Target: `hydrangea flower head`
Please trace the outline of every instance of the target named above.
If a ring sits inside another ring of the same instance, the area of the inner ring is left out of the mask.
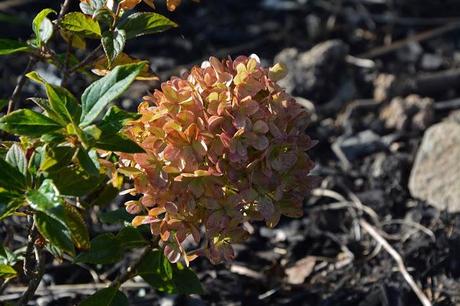
[[[121,167],[137,168],[133,175],[135,191],[141,195],[139,201],[131,201],[126,204],[127,211],[137,215],[133,220],[133,225],[149,224],[153,235],[159,236],[165,255],[173,262],[183,259],[187,262],[199,255],[205,255],[214,263],[232,259],[234,255],[232,244],[243,241],[248,235],[244,223],[264,220],[268,226],[276,226],[282,214],[289,217],[300,217],[303,213],[303,202],[316,178],[308,174],[314,166],[306,152],[315,144],[304,132],[309,120],[309,113],[296,103],[276,82],[285,75],[284,67],[278,64],[269,69],[263,68],[256,56],[220,60],[213,57],[180,78],[176,77],[161,84],[161,89],[146,97],[139,107],[140,118],[127,126],[126,133],[144,149],[145,153],[121,154]],[[187,253],[183,247],[185,239],[193,239],[196,244],[203,247]]]

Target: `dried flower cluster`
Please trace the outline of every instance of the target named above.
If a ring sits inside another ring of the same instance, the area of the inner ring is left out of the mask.
[[[302,203],[315,180],[309,173],[314,165],[305,152],[315,144],[304,132],[310,115],[275,83],[285,75],[284,67],[278,64],[269,69],[264,69],[256,56],[247,57],[241,56],[233,60],[229,59],[221,61],[213,57],[181,78],[175,77],[161,85],[161,91],[156,91],[139,105],[140,119],[130,123],[126,130],[127,135],[140,144],[147,153],[121,154],[121,167],[133,175],[136,192],[142,195],[139,201],[129,201],[126,205],[129,212],[137,215],[133,221],[133,225],[150,224],[152,235],[159,235],[166,255],[172,263],[182,258],[187,262],[202,253],[214,263],[232,259],[234,255],[232,243],[243,241],[247,235],[244,223],[263,219],[268,226],[276,226],[282,214],[289,217],[300,217],[303,212]],[[182,245],[189,236],[198,244],[202,242],[203,248],[186,253]]]

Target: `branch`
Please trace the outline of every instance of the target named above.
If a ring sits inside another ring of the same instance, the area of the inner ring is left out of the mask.
[[[34,244],[35,239],[32,239],[34,232],[36,232],[35,226],[33,224],[32,232],[29,236],[28,248],[31,243],[34,245],[34,251],[36,264],[35,265],[35,270],[28,285],[27,290],[23,294],[19,301],[18,300],[17,306],[26,306],[29,301],[34,295],[42,279],[45,269],[45,263],[43,253],[41,248]]]
[[[149,254],[152,249],[152,245],[149,245],[144,249],[139,258],[128,267],[125,272],[120,275],[113,281],[112,282],[110,286],[112,287],[116,286],[120,286],[127,281],[133,277],[137,274],[137,269],[141,263],[144,258]]]
[[[65,0],[63,4],[61,5],[61,9],[58,15],[57,22],[58,23],[67,12],[69,10],[70,4],[73,1],[71,0]]]
[[[29,226],[28,238],[28,242],[27,244],[25,253],[23,266],[24,274],[28,279],[31,279],[33,275],[33,270],[37,263],[36,263],[33,255],[34,249],[34,244],[36,239],[38,235],[38,232],[32,220],[30,227]]]
[[[8,105],[7,114],[16,109],[20,107],[20,105],[15,105],[17,102],[19,98],[26,80],[26,74],[32,70],[34,65],[37,63],[37,59],[34,57],[30,57],[27,65],[23,73],[22,74],[18,79],[16,86],[8,102]]]
[[[74,72],[88,64],[92,59],[102,48],[102,44],[99,44],[97,48],[95,49],[85,58],[77,65],[72,68],[69,72],[70,73],[74,73]]]

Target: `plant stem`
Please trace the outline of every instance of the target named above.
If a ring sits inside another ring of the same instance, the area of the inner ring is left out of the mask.
[[[153,248],[153,246],[149,244],[143,251],[137,260],[130,265],[126,270],[113,281],[112,282],[110,286],[112,287],[117,286],[119,286],[133,277],[137,274],[137,269],[141,263],[144,258],[148,255]]]
[[[37,59],[34,57],[30,57],[27,65],[24,71],[20,77],[18,78],[16,86],[8,102],[8,105],[7,114],[20,107],[20,103],[17,102],[19,98],[26,80],[26,74],[32,70],[34,65],[37,63]]]
[[[69,73],[74,73],[74,72],[88,64],[92,59],[99,51],[101,48],[102,50],[102,44],[99,44],[97,48],[96,48],[85,58],[77,65],[70,69]]]
[[[34,250],[35,258],[35,270],[31,276],[29,272],[29,276],[31,277],[28,286],[26,290],[18,301],[17,306],[25,306],[30,300],[34,295],[40,283],[44,273],[45,269],[45,263],[43,254],[42,250],[39,246],[35,245],[35,240],[38,233],[34,225],[32,225],[31,234],[29,235],[29,239],[26,253],[26,259],[28,255],[31,257],[32,255],[27,253],[30,249],[29,246],[31,245]]]
[[[70,4],[73,1],[71,0],[65,0],[63,4],[61,5],[61,9],[58,15],[57,22],[58,23],[66,13],[69,10]]]
[[[36,268],[36,262],[34,262],[33,254],[34,248],[34,244],[38,234],[38,232],[33,221],[30,220],[30,217],[28,217],[30,223],[31,223],[28,234],[28,242],[26,248],[24,259],[23,267],[24,273],[25,276],[30,279],[33,275],[33,270],[35,266]]]

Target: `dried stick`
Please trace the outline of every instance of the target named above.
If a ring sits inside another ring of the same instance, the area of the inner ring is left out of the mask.
[[[396,41],[389,45],[383,46],[378,47],[362,54],[356,56],[360,58],[365,58],[369,59],[378,57],[399,49],[404,47],[409,44],[413,42],[418,42],[430,39],[434,37],[439,36],[456,29],[460,28],[460,22],[453,22],[443,26],[430,30],[422,32],[410,37],[400,40]]]
[[[432,306],[431,302],[417,285],[412,277],[408,272],[405,266],[402,258],[396,250],[381,236],[375,228],[365,221],[366,220],[361,219],[360,222],[361,227],[375,239],[393,258],[396,262],[399,270],[403,277],[409,285],[416,295],[420,301],[424,306]]]

